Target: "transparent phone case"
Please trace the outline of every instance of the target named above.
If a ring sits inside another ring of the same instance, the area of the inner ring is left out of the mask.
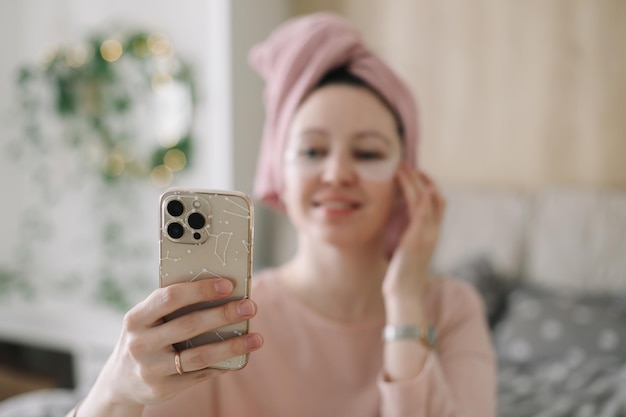
[[[250,199],[241,192],[224,191],[171,189],[162,195],[160,215],[160,283],[162,287],[176,283],[196,281],[202,279],[221,277],[230,279],[234,284],[234,290],[231,297],[215,302],[200,303],[187,307],[167,316],[165,320],[170,320],[192,311],[219,306],[229,301],[246,298],[250,296],[250,282],[252,270],[253,208]],[[177,351],[209,343],[217,342],[245,334],[249,331],[249,320],[215,330],[175,344]],[[240,355],[214,364],[210,367],[222,369],[239,369],[245,367],[249,355]]]

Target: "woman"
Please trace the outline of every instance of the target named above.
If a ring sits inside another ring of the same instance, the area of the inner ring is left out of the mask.
[[[482,306],[475,291],[457,281],[429,276],[429,266],[441,224],[445,203],[431,178],[415,170],[416,114],[410,91],[387,66],[364,47],[358,33],[342,19],[329,14],[317,14],[287,22],[252,52],[252,64],[266,79],[266,124],[255,187],[257,198],[287,213],[298,233],[298,251],[290,261],[274,269],[262,272],[253,279],[252,298],[165,323],[160,318],[182,306],[228,296],[233,286],[226,280],[209,280],[159,289],[127,313],[121,338],[93,388],[75,414],[79,416],[429,416],[495,416],[495,366]],[[177,359],[172,343],[226,324],[253,318],[254,333],[217,344],[184,350]],[[253,351],[246,369],[234,372],[206,369],[213,362]]]

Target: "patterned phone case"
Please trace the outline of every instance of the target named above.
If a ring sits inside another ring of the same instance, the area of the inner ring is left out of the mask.
[[[230,191],[170,189],[160,197],[160,287],[183,282],[192,282],[197,280],[218,277],[229,278],[234,284],[234,292],[229,298],[213,302],[199,303],[182,309],[166,317],[165,320],[170,320],[192,311],[218,306],[230,301],[249,297],[252,268],[253,218],[253,207],[250,199],[242,193]],[[232,324],[173,345],[178,351],[192,347],[224,340],[247,333],[249,329],[249,321]],[[246,365],[248,358],[247,354],[214,363],[211,367],[221,369],[241,369]]]

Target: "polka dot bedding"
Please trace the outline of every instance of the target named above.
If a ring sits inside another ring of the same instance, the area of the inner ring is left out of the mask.
[[[494,340],[499,360],[499,382],[498,393],[499,417],[558,417],[562,416],[583,417],[589,416],[626,417],[626,297],[611,296],[588,298],[558,296],[526,288],[519,288],[510,293],[507,313],[494,329]]]

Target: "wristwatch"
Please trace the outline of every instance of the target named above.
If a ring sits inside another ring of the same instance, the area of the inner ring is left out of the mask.
[[[408,325],[386,325],[383,330],[383,341],[387,342],[404,339],[411,339],[418,340],[430,348],[434,348],[436,344],[437,340],[435,328],[432,324],[422,326]]]

